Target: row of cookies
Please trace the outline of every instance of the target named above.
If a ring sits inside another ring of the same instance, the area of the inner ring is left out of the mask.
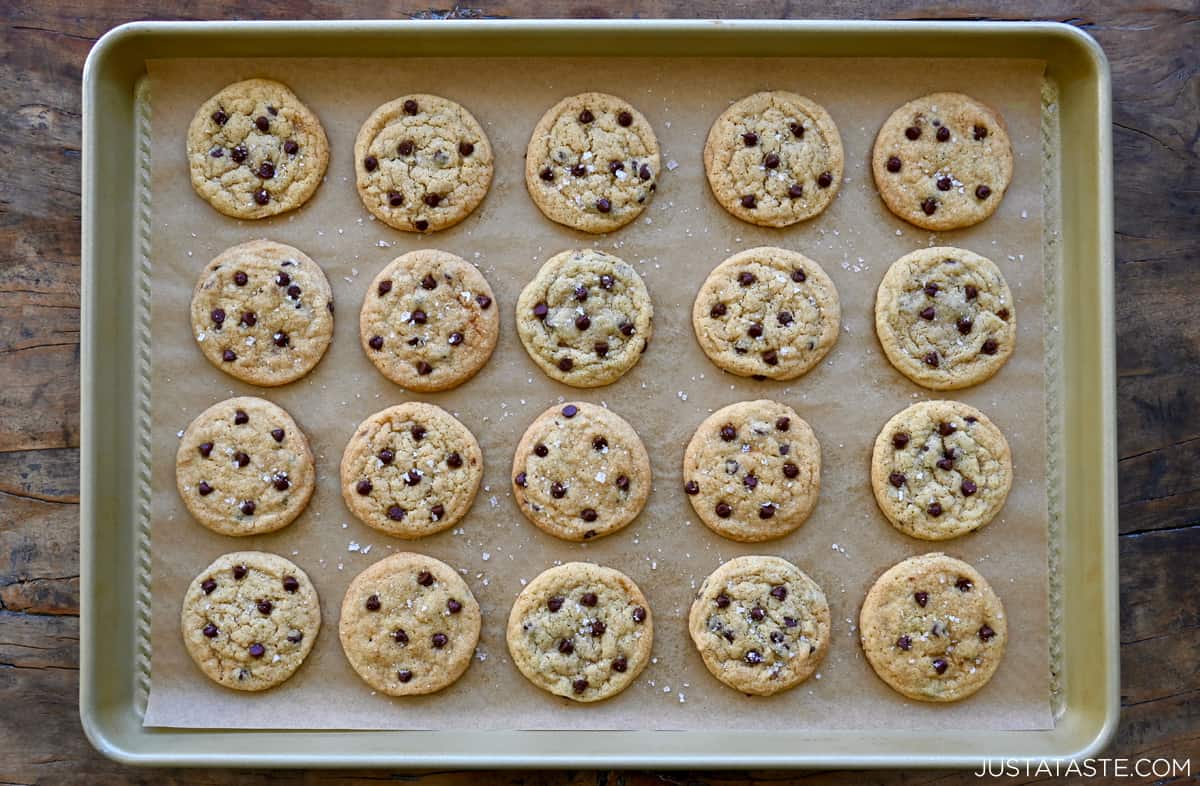
[[[869,663],[884,682],[908,698],[937,702],[955,701],[973,694],[990,680],[1007,646],[1007,626],[1003,606],[985,579],[969,564],[937,552],[903,560],[881,575],[868,592],[860,611],[860,642]],[[507,623],[507,645],[515,666],[534,686],[580,703],[606,699],[628,688],[650,661],[655,627],[648,600],[631,578],[613,568],[572,561],[545,570],[525,586],[514,600]],[[426,555],[402,551],[375,563],[351,580],[338,617],[342,650],[356,673],[374,690],[396,697],[433,693],[456,682],[471,664],[482,627],[481,609],[464,579],[449,565]],[[795,687],[816,672],[830,647],[831,614],[821,587],[792,563],[775,556],[744,556],[725,562],[702,582],[687,617],[690,635],[709,672],[726,685],[749,695],[770,695]],[[182,604],[181,629],[186,649],[203,672],[216,683],[235,690],[260,691],[284,682],[303,664],[319,633],[322,618],[316,591],[303,569],[275,554],[249,551],[222,555],[192,581]]]
[[[215,367],[245,381],[270,387],[303,378],[320,361],[332,340],[334,315],[331,286],[317,263],[296,248],[268,240],[255,240],[224,250],[205,267],[194,289],[190,312],[191,330],[203,354]],[[913,381],[932,389],[962,388],[988,379],[1009,359],[1015,346],[1016,323],[1013,299],[1002,273],[992,261],[964,249],[937,246],[908,253],[890,266],[879,287],[875,304],[876,332],[890,363]],[[778,380],[797,379],[826,357],[840,334],[841,306],[835,284],[818,263],[797,252],[772,246],[742,250],[718,265],[701,285],[692,308],[693,327],[701,348],[718,367],[736,375]],[[476,267],[450,252],[427,249],[410,252],[387,264],[367,286],[360,314],[360,340],[364,353],[387,378],[411,391],[428,392],[450,389],[473,377],[491,356],[497,342],[501,321],[490,284]],[[576,387],[597,387],[614,382],[636,364],[652,338],[654,308],[642,276],[626,261],[597,249],[576,249],[552,255],[523,290],[516,305],[517,331],[529,356],[547,376]]]
[[[198,109],[188,129],[187,153],[194,190],[222,213],[237,218],[264,218],[298,207],[310,198],[325,176],[330,143],[317,117],[287,86],[264,78],[228,84]],[[934,93],[913,100],[896,109],[879,130],[872,154],[872,170],[881,196],[892,213],[917,226],[938,231],[974,225],[994,213],[1012,178],[1012,150],[1002,116],[981,102],[959,93]],[[483,127],[465,107],[444,97],[412,93],[375,108],[359,130],[354,147],[357,190],[364,205],[377,219],[401,231],[435,231],[458,224],[480,204],[490,187],[494,169],[493,150]],[[702,154],[714,198],[735,217],[759,226],[784,227],[816,216],[832,202],[842,181],[844,154],[837,126],[822,105],[786,91],[765,91],[734,101],[713,123]],[[551,220],[589,233],[610,232],[632,222],[652,200],[661,170],[659,145],[653,127],[631,103],[610,94],[590,92],[564,98],[547,111],[535,126],[525,153],[525,184],[536,206]]]
[[[684,492],[698,517],[714,532],[740,542],[756,542],[783,537],[803,525],[817,504],[821,482],[821,447],[811,427],[792,408],[773,400],[737,402],[714,412],[700,424],[684,452]],[[958,401],[928,401],[914,404],[891,418],[874,441],[870,478],[880,510],[899,531],[924,540],[946,540],[975,530],[989,523],[1003,507],[1012,484],[1011,456],[1005,437],[983,413]],[[643,511],[652,487],[650,460],[640,437],[624,418],[604,407],[579,401],[550,407],[531,423],[514,451],[511,480],[513,497],[524,515],[540,529],[561,539],[578,542],[597,539],[625,528]],[[237,536],[271,532],[290,524],[307,506],[315,485],[315,461],[303,431],[283,409],[261,398],[239,397],[217,403],[198,416],[182,434],[176,464],[177,489],[193,518],[218,533]],[[362,421],[346,445],[339,469],[344,504],[361,522],[390,535],[413,540],[458,524],[471,508],[483,477],[483,454],[472,432],[444,409],[428,403],[408,402],[386,408]]]

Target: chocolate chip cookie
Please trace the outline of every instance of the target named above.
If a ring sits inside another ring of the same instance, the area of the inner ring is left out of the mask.
[[[317,365],[330,345],[333,333],[333,299],[329,282],[318,264],[296,248],[262,238],[237,245],[222,252],[205,267],[194,288],[190,313],[192,332],[202,353],[212,365],[238,379],[260,386],[281,386],[303,377]]]
[[[466,582],[447,564],[422,554],[401,552],[379,561],[356,576],[345,593],[338,631],[345,655],[356,672],[373,689],[394,697],[433,693],[454,683],[470,666],[481,629],[481,610]]]
[[[620,693],[634,681],[649,662],[653,638],[653,623],[646,597],[629,577],[614,569],[588,563],[572,562],[548,569],[536,577],[519,594],[511,611],[507,628],[507,643],[515,665],[532,684],[553,694],[581,702],[599,701]]]
[[[590,233],[601,233],[616,230],[637,218],[649,203],[656,189],[660,170],[659,148],[653,128],[642,114],[624,99],[603,93],[589,92],[565,98],[545,113],[534,130],[526,152],[525,167],[526,184],[532,199],[546,217],[558,223]]]
[[[933,702],[957,701],[975,693],[991,679],[1003,656],[1007,639],[1007,625],[1003,605],[985,579],[970,564],[937,552],[909,558],[887,570],[875,583],[867,595],[860,614],[860,636],[865,656],[878,676],[893,689],[912,699]]]
[[[991,378],[1007,361],[1016,346],[1016,321],[1013,297],[999,269],[992,261],[964,249],[936,246],[912,252],[893,263],[880,283],[875,304],[875,325],[880,344],[892,365],[915,383],[938,391],[969,387]]]
[[[946,540],[987,525],[1003,507],[1012,484],[1013,474],[1010,449],[1002,433],[983,413],[968,405],[955,401],[938,400],[916,403],[892,417],[875,440],[871,469],[872,485],[877,503],[888,520],[901,532],[925,540]]]
[[[259,219],[295,209],[308,201],[322,181],[329,161],[329,143],[317,116],[286,86],[273,80],[251,79],[226,86],[198,109],[188,129],[186,146],[192,184],[197,193],[221,213],[237,219]]]
[[[689,616],[689,632],[709,671],[720,681],[746,694],[769,695],[794,687],[816,672],[828,649],[830,637],[830,612],[823,590],[794,564],[774,556],[743,556],[724,563],[705,579],[696,595]]]
[[[466,515],[474,500],[482,478],[483,457],[476,439],[464,425],[439,406],[418,402],[406,402],[378,412],[361,423],[345,448],[340,470],[343,497],[349,510],[365,524],[386,533],[408,539],[419,538],[451,527]]]
[[[618,531],[635,519],[644,506],[650,492],[651,470],[646,449],[633,428],[620,416],[602,407],[582,402],[572,402],[549,408],[529,426],[517,447],[513,461],[512,482],[514,497],[525,516],[542,530],[563,540],[581,541],[594,539]]]
[[[314,458],[305,435],[287,412],[271,402],[256,397],[235,397],[215,404],[196,417],[183,433],[176,457],[176,486],[191,516],[216,533],[235,536],[260,534],[275,531],[291,523],[306,508],[315,486]]]
[[[613,383],[637,363],[648,346],[652,333],[653,307],[648,291],[641,277],[632,266],[616,256],[594,249],[563,251],[549,259],[535,277],[523,290],[517,304],[517,326],[520,337],[530,358],[550,377],[576,387],[596,387]]]
[[[788,380],[801,376],[820,362],[837,341],[840,323],[840,305],[837,290],[820,265],[797,252],[775,247],[759,247],[740,252],[723,261],[709,274],[696,297],[692,312],[693,327],[701,347],[715,365],[733,374],[761,379]]]
[[[743,542],[755,542],[782,537],[802,525],[817,504],[820,485],[821,455],[819,442],[809,425],[791,408],[773,400],[737,402],[714,412],[698,427],[684,455],[684,490],[698,516],[711,529],[724,537]]]
[[[482,126],[466,108],[448,99],[428,94],[404,95],[377,108],[360,128],[355,145],[356,186],[364,206],[377,218],[395,229],[415,232],[436,231],[458,224],[477,208],[488,191],[493,175],[493,152]]]
[[[968,227],[987,219],[997,209],[1012,178],[1013,152],[1002,116],[972,97],[957,93],[935,93],[915,99],[895,110],[878,132],[872,155],[872,172],[881,197],[893,214],[921,228],[938,231]]]
[[[258,551],[231,552],[218,558],[192,581],[183,600],[180,628],[187,651],[206,676],[224,687],[246,691],[262,691],[284,682],[296,672],[310,652],[320,631],[321,616],[318,596],[307,574],[286,558]]]
[[[783,227],[811,218],[825,210],[835,197],[841,182],[844,162],[842,145],[836,125],[826,110],[811,99],[785,91],[764,91],[746,97],[734,103],[719,116],[710,130],[703,154],[705,169],[712,192],[719,203],[737,218],[760,226]]]
[[[389,380],[410,390],[422,392],[440,391],[458,386],[476,374],[492,355],[499,335],[499,309],[495,307],[492,289],[482,274],[471,264],[449,252],[428,249],[409,252],[386,266],[371,283],[365,295],[360,317],[360,341],[367,356]]]

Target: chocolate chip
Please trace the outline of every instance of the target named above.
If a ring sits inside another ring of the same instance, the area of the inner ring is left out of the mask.
[[[574,652],[574,645],[572,639],[566,638],[559,641],[557,648],[558,651],[563,654],[570,654]]]
[[[430,375],[433,371],[433,366],[424,360],[419,360],[415,365],[416,370],[420,376]]]
[[[612,290],[614,285],[614,279],[611,275],[605,274],[601,274],[599,277],[599,282],[602,289],[607,290]]]
[[[636,624],[641,624],[647,619],[647,612],[645,608],[641,606],[636,606],[632,612],[632,618]]]
[[[580,514],[582,519],[587,522],[594,522],[598,516],[597,512],[591,508],[585,508]]]
[[[591,623],[590,630],[592,637],[601,637],[606,631],[606,626],[604,622],[599,620],[595,620]]]
[[[952,178],[943,176],[936,181],[937,188],[941,191],[949,191],[953,184]]]
[[[904,432],[896,432],[892,438],[892,444],[897,449],[902,449],[910,442],[910,436]]]
[[[597,342],[594,346],[594,350],[597,355],[602,358],[606,356],[609,350],[609,345],[605,342]]]
[[[979,185],[975,190],[975,195],[978,199],[983,200],[987,199],[991,193],[991,189],[986,185]]]
[[[979,638],[983,641],[988,641],[995,636],[995,632],[991,627],[985,624],[979,629],[978,634]]]
[[[773,597],[780,601],[782,601],[786,599],[788,592],[786,587],[782,585],[774,586],[769,594]]]
[[[474,151],[474,144],[464,141],[459,143],[458,148],[459,154],[464,157],[468,157],[472,155]]]
[[[752,323],[748,329],[747,333],[752,338],[758,338],[762,336],[764,331],[763,326],[759,323]]]
[[[964,479],[961,485],[961,490],[964,496],[971,496],[977,492],[977,486],[975,482],[969,479]]]
[[[427,230],[429,226],[428,221],[424,219],[419,219],[414,222],[414,226],[418,231],[423,232]]]
[[[240,510],[245,516],[253,515],[256,509],[256,503],[251,500],[246,500],[241,503]]]
[[[756,606],[751,609],[750,614],[751,619],[755,621],[761,621],[765,618],[766,614],[765,610],[760,607]]]
[[[587,592],[582,595],[580,601],[581,604],[587,607],[594,607],[598,602],[598,596],[592,592]]]
[[[943,512],[941,504],[935,501],[936,502],[931,503],[927,509],[928,514],[932,517],[935,518],[939,517]]]
[[[219,634],[219,629],[212,623],[207,623],[202,630],[203,635],[208,638],[216,638]]]
[[[807,278],[806,274],[804,270],[800,268],[797,268],[792,271],[791,277],[792,281],[798,283],[803,283]]]
[[[245,286],[248,282],[248,277],[246,273],[242,271],[237,271],[234,275],[234,283],[238,286]]]
[[[549,598],[546,605],[551,613],[557,613],[562,607],[564,600],[562,597],[557,596]]]
[[[590,110],[585,108],[579,113],[578,118],[579,122],[586,124],[593,122],[595,118],[593,114]]]
[[[715,602],[718,608],[726,608],[731,604],[731,600],[728,596],[722,593],[715,598]]]
[[[244,565],[239,564],[232,567],[232,574],[235,580],[241,580],[248,574],[248,568]]]
[[[561,357],[557,363],[557,366],[561,371],[568,372],[573,369],[573,360],[569,357]]]
[[[269,161],[265,161],[260,164],[258,172],[259,179],[270,179],[274,177],[275,173],[275,168],[273,163]]]
[[[731,630],[725,629],[722,634],[725,639],[731,643],[735,640],[735,633]]]
[[[546,457],[548,454],[548,450],[547,446],[542,443],[537,443],[534,448],[534,453],[539,457]]]
[[[902,166],[901,158],[894,156],[890,156],[886,163],[886,169],[890,172],[894,173],[899,172]]]
[[[803,138],[805,131],[803,124],[799,122],[791,122],[789,127],[793,135],[797,138]]]
[[[430,509],[431,517],[433,521],[439,521],[445,516],[445,507],[441,504],[435,504]]]
[[[479,306],[482,310],[487,310],[490,306],[492,302],[491,298],[489,296],[482,294],[476,296],[476,301]]]
[[[790,429],[790,418],[785,416],[778,418],[775,423],[775,430],[786,432]]]
[[[615,174],[619,171],[624,171],[624,162],[613,160],[609,162],[608,168],[611,174]]]
[[[423,202],[430,207],[437,207],[443,197],[436,193],[427,193],[423,198]]]
[[[923,608],[927,605],[928,599],[928,593],[924,591],[919,591],[914,594],[914,598],[916,602],[919,606]]]
[[[923,362],[930,367],[937,368],[939,364],[939,357],[936,351],[932,351],[923,356]]]
[[[539,176],[541,180],[548,182],[552,182],[554,179],[554,173],[550,167],[545,167],[540,171]]]
[[[299,147],[297,143],[292,138],[284,141],[284,152],[288,155],[294,156],[298,153]]]
[[[995,355],[998,350],[998,343],[993,339],[986,339],[981,348],[981,349],[984,354],[991,355]]]
[[[764,659],[762,655],[756,650],[749,650],[744,657],[744,659],[748,664],[755,665],[763,663]]]
[[[892,472],[889,476],[889,481],[894,487],[899,488],[906,482],[906,477],[903,473],[897,472]]]
[[[905,129],[905,136],[910,140],[917,140],[921,135],[921,129],[916,126],[911,126]]]
[[[386,514],[390,520],[397,521],[402,521],[406,515],[406,510],[400,506],[392,505],[387,510]]]
[[[378,164],[377,157],[368,155],[363,162],[366,171],[371,172],[377,168]]]
[[[995,313],[999,318],[1007,322],[1011,314],[1007,308],[1001,308]]]
[[[400,192],[394,191],[388,191],[387,198],[388,204],[393,207],[398,207],[403,205],[404,201],[404,197]]]
[[[290,342],[290,338],[288,334],[283,332],[278,332],[273,335],[273,340],[276,346],[281,348],[288,346]]]
[[[938,205],[938,201],[933,197],[927,197],[921,204],[921,208],[926,215],[932,215],[936,212]]]
[[[735,428],[732,424],[727,423],[722,426],[719,433],[723,441],[730,442],[737,438],[737,432]]]
[[[950,139],[951,135],[949,128],[945,126],[941,126],[936,133],[936,139],[940,142],[945,142]]]
[[[949,436],[957,430],[957,426],[953,422],[944,421],[938,423],[938,431],[940,435],[944,437]]]
[[[402,683],[406,683],[410,681],[413,677],[413,671],[406,669],[402,669],[397,672],[397,679]]]
[[[233,454],[233,460],[237,465],[239,467],[245,467],[250,461],[250,457],[244,452],[238,451]]]
[[[589,328],[591,323],[589,318],[585,313],[576,317],[574,323],[577,329],[581,330],[585,330]]]
[[[743,483],[748,489],[752,490],[757,487],[758,482],[757,478],[752,474],[747,474],[743,479]]]
[[[411,487],[419,484],[422,476],[420,472],[415,468],[411,468],[402,476],[406,485]]]
[[[775,515],[776,509],[774,505],[770,503],[765,503],[760,506],[758,513],[760,519],[770,519]]]
[[[767,365],[774,366],[778,364],[778,355],[775,349],[769,349],[762,354],[762,359]]]
[[[986,138],[988,134],[988,130],[985,126],[977,124],[973,129],[973,136],[976,141],[981,141]]]
[[[276,490],[281,491],[287,490],[290,486],[290,482],[286,474],[280,473],[273,478],[273,485]]]
[[[589,293],[588,288],[582,285],[577,285],[573,291],[573,296],[576,301],[583,302],[588,299]]]
[[[575,694],[581,694],[585,692],[589,685],[588,680],[583,678],[580,678],[573,681],[572,687]]]
[[[421,441],[426,435],[427,431],[425,427],[419,424],[413,426],[411,430],[411,435],[415,441]]]
[[[799,473],[799,469],[797,465],[791,462],[786,462],[783,466],[783,473],[786,478],[793,479],[797,477]]]
[[[611,209],[611,202],[606,198],[601,198],[597,200],[596,205],[597,210],[602,213],[608,213]]]
[[[652,171],[647,164],[642,164],[638,170],[638,176],[643,181],[651,179],[652,175]],[[651,187],[653,191],[653,185]]]
[[[758,137],[756,133],[752,132],[741,134],[745,147],[752,147],[758,144]]]
[[[533,308],[532,312],[535,317],[540,320],[544,320],[548,314],[549,309],[547,304],[543,301],[539,301]]]
[[[752,209],[756,207],[756,196],[752,194],[742,195],[740,203],[743,208]]]
[[[378,350],[382,349],[384,343],[384,339],[380,336],[376,335],[369,339],[368,344],[371,349]]]
[[[820,174],[817,179],[818,186],[823,189],[830,187],[833,181],[833,177],[831,172],[826,171]]]
[[[527,483],[527,477],[525,472],[519,472],[514,478],[514,484],[522,488],[526,487]]]
[[[260,116],[255,119],[255,125],[260,132],[267,132],[270,127],[270,120],[265,116]]]
[[[413,99],[406,99],[403,104],[404,112],[409,115],[415,115],[419,111],[419,107],[417,101]]]
[[[439,649],[444,648],[448,642],[448,636],[445,634],[440,632],[434,634],[431,638],[431,643],[434,648]]]
[[[748,271],[743,271],[738,274],[737,281],[743,287],[747,287],[753,284],[757,281],[757,277],[752,273]]]
[[[789,628],[793,628],[798,626],[798,620],[789,616],[786,616],[783,618],[785,626]]]
[[[957,589],[964,593],[971,591],[973,588],[973,583],[969,578],[963,577],[959,577],[957,580],[955,585]]]
[[[978,290],[975,286],[971,285],[966,285],[964,288],[965,296],[967,300],[974,300],[978,295]]]
[[[896,646],[905,651],[911,650],[912,643],[911,638],[906,634],[900,636],[896,642]]]
[[[938,675],[944,674],[947,670],[949,665],[946,660],[937,657],[932,664],[934,669]]]
[[[462,611],[462,604],[455,599],[452,598],[447,600],[447,609],[452,614],[456,614]]]
[[[260,205],[266,205],[270,200],[270,196],[265,188],[260,188],[254,192],[253,196],[256,203]]]
[[[932,306],[928,306],[919,312],[919,316],[923,319],[929,321],[933,320],[935,316],[935,310]]]
[[[784,455],[785,456],[789,454],[790,450],[790,446],[788,444],[780,445],[779,450],[780,455]]]
[[[225,310],[218,308],[211,310],[210,316],[214,324],[218,326],[222,325],[226,318]]]
[[[198,485],[197,489],[199,494],[202,496],[206,496],[211,493],[214,489],[209,483],[205,481],[201,481]]]
[[[212,593],[217,588],[217,584],[215,580],[208,578],[201,583],[201,588],[206,595]]]
[[[259,643],[253,643],[248,647],[248,652],[250,656],[257,659],[263,657],[265,654],[265,647]]]
[[[248,156],[248,150],[244,145],[240,144],[231,149],[230,154],[231,159],[236,163],[243,163]]]
[[[787,191],[790,198],[797,199],[803,195],[803,186],[799,184],[792,184]]]
[[[715,303],[710,310],[710,318],[718,318],[724,316],[727,312],[727,306],[723,303]]]
[[[269,615],[273,609],[273,604],[268,599],[259,599],[256,605],[259,612],[264,615]]]
[[[959,333],[965,335],[970,333],[973,326],[973,322],[971,319],[964,317],[960,317],[956,322],[956,326]]]
[[[572,175],[576,177],[584,177],[587,173],[586,167],[582,164],[576,164],[570,170]]]
[[[695,495],[699,493],[699,486],[697,482],[693,480],[690,480],[685,483],[684,488],[685,492],[689,495]]]
[[[225,125],[230,117],[221,109],[217,109],[211,116],[212,120],[219,125]]]
[[[729,518],[732,513],[732,508],[728,503],[721,501],[716,504],[715,509],[716,515],[721,518]]]
[[[434,578],[431,572],[427,571],[420,571],[417,576],[416,580],[419,585],[427,587],[431,586],[434,582]]]
[[[567,494],[566,487],[560,482],[556,481],[551,484],[550,491],[552,497],[556,499],[561,499]]]
[[[780,163],[780,157],[775,153],[768,153],[764,159],[764,166],[768,169],[774,169],[778,167]]]

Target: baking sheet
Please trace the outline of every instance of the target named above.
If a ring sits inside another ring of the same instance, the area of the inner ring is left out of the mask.
[[[175,60],[150,62],[152,214],[152,666],[146,725],[201,728],[486,729],[944,728],[1029,729],[1050,727],[1049,687],[1040,100],[1042,62],[969,60],[641,59],[446,59],[381,60]],[[1003,429],[1013,450],[1015,483],[1006,508],[984,531],[942,544],[927,544],[896,533],[877,510],[869,488],[869,456],[874,437],[887,418],[915,400],[938,397],[909,383],[887,364],[871,329],[874,290],[890,262],[915,248],[942,244],[965,246],[998,262],[1014,292],[1019,332],[1017,351],[997,378],[952,396],[979,407]],[[993,681],[972,699],[952,706],[925,705],[896,695],[874,676],[856,643],[858,605],[876,575],[901,558],[941,549],[975,564],[1002,596],[1009,616],[1010,648]],[[314,372],[296,384],[265,391],[229,378],[203,360],[190,335],[187,316],[191,289],[203,264],[229,245],[264,236],[300,247],[326,269],[338,307],[333,347]],[[512,666],[503,640],[507,613],[523,583],[551,564],[575,558],[620,567],[646,591],[656,616],[654,660],[633,686],[611,701],[581,706],[536,690]],[[396,550],[422,550],[462,570],[483,609],[484,625],[476,660],[460,682],[431,697],[396,699],[371,692],[344,660],[335,630],[342,592],[357,572]],[[785,401],[812,425],[823,446],[823,485],[818,509],[799,531],[777,542],[743,545],[720,538],[698,522],[680,489],[682,452],[699,421],[720,405],[763,396]],[[333,147],[326,181],[305,208],[263,222],[223,218],[194,195],[188,180],[183,141],[194,108],[228,82],[256,75],[284,80],[321,117]],[[843,334],[824,364],[791,383],[756,382],[721,374],[700,352],[689,325],[692,297],[711,268],[737,250],[765,244],[795,248],[821,263],[838,287],[843,309]],[[896,105],[934,89],[967,91],[1003,112],[1014,144],[1014,182],[997,213],[980,227],[935,235],[891,217],[873,191],[868,158],[875,131]],[[492,360],[474,380],[449,393],[414,396],[385,381],[363,355],[357,340],[357,313],[370,278],[395,256],[424,246],[449,250],[477,264],[493,285],[502,317],[502,337]],[[755,553],[779,554],[799,565],[825,589],[834,618],[831,652],[815,678],[791,691],[767,699],[744,697],[709,676],[686,633],[690,595],[708,573],[730,557]],[[402,233],[370,220],[353,187],[352,145],[359,124],[379,103],[416,90],[442,94],[466,104],[484,125],[497,154],[496,181],[480,209],[456,228],[423,237]],[[259,394],[284,406],[306,430],[317,458],[319,485],[311,506],[294,524],[276,533],[240,539],[218,536],[190,520],[173,487],[177,435],[197,413],[223,397]],[[307,663],[286,684],[260,695],[227,691],[209,682],[192,663],[179,639],[178,607],[189,581],[218,554],[247,547],[281,553],[308,571],[322,597],[323,631]],[[650,451],[655,483],[647,509],[625,531],[588,545],[559,542],[526,522],[508,493],[512,451],[527,424],[547,406],[569,398],[606,404],[634,424]],[[396,541],[357,522],[342,505],[336,470],[344,444],[363,417],[413,397],[444,405],[476,433],[485,454],[485,483],[470,515],[455,529],[416,542]],[[752,227],[729,216],[711,199],[699,157],[709,124],[730,103],[754,90],[791,89],[823,103],[839,125],[847,157],[842,193],[822,216],[783,231]],[[529,133],[544,110],[564,95],[594,89],[614,92],[637,106],[655,126],[666,166],[655,201],[637,222],[610,236],[584,236],[544,219],[525,194],[522,157]],[[639,365],[613,386],[581,392],[547,379],[523,353],[512,321],[517,294],[545,259],[562,249],[590,243],[623,257],[642,271],[655,304],[655,339]]]

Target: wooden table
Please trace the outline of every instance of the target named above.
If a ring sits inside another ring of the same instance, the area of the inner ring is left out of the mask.
[[[1190,757],[1193,775],[1200,774],[1200,328],[1200,27],[1197,6],[1187,0],[1148,0],[1134,4],[1034,0],[946,3],[771,0],[669,0],[574,3],[563,0],[479,0],[459,16],[588,16],[829,17],[1054,19],[1081,26],[1102,44],[1112,63],[1116,170],[1116,316],[1118,325],[1122,716],[1110,756]],[[93,42],[110,27],[138,18],[246,18],[250,3],[221,0],[183,4],[150,0],[0,0],[6,22],[0,34],[0,369],[0,783],[111,784],[268,784],[302,778],[299,774],[218,770],[168,772],[125,768],[100,757],[84,739],[77,714],[79,605],[78,520],[81,67]],[[906,784],[973,782],[969,773],[710,773],[496,773],[485,782],[501,784],[725,784],[813,782]],[[406,9],[421,17],[445,17],[448,11],[417,10],[422,0],[387,3],[289,0],[253,14],[254,18],[392,18]],[[387,773],[308,773],[305,783],[362,784],[389,778]],[[468,784],[480,777],[466,772],[391,776],[431,784]]]

